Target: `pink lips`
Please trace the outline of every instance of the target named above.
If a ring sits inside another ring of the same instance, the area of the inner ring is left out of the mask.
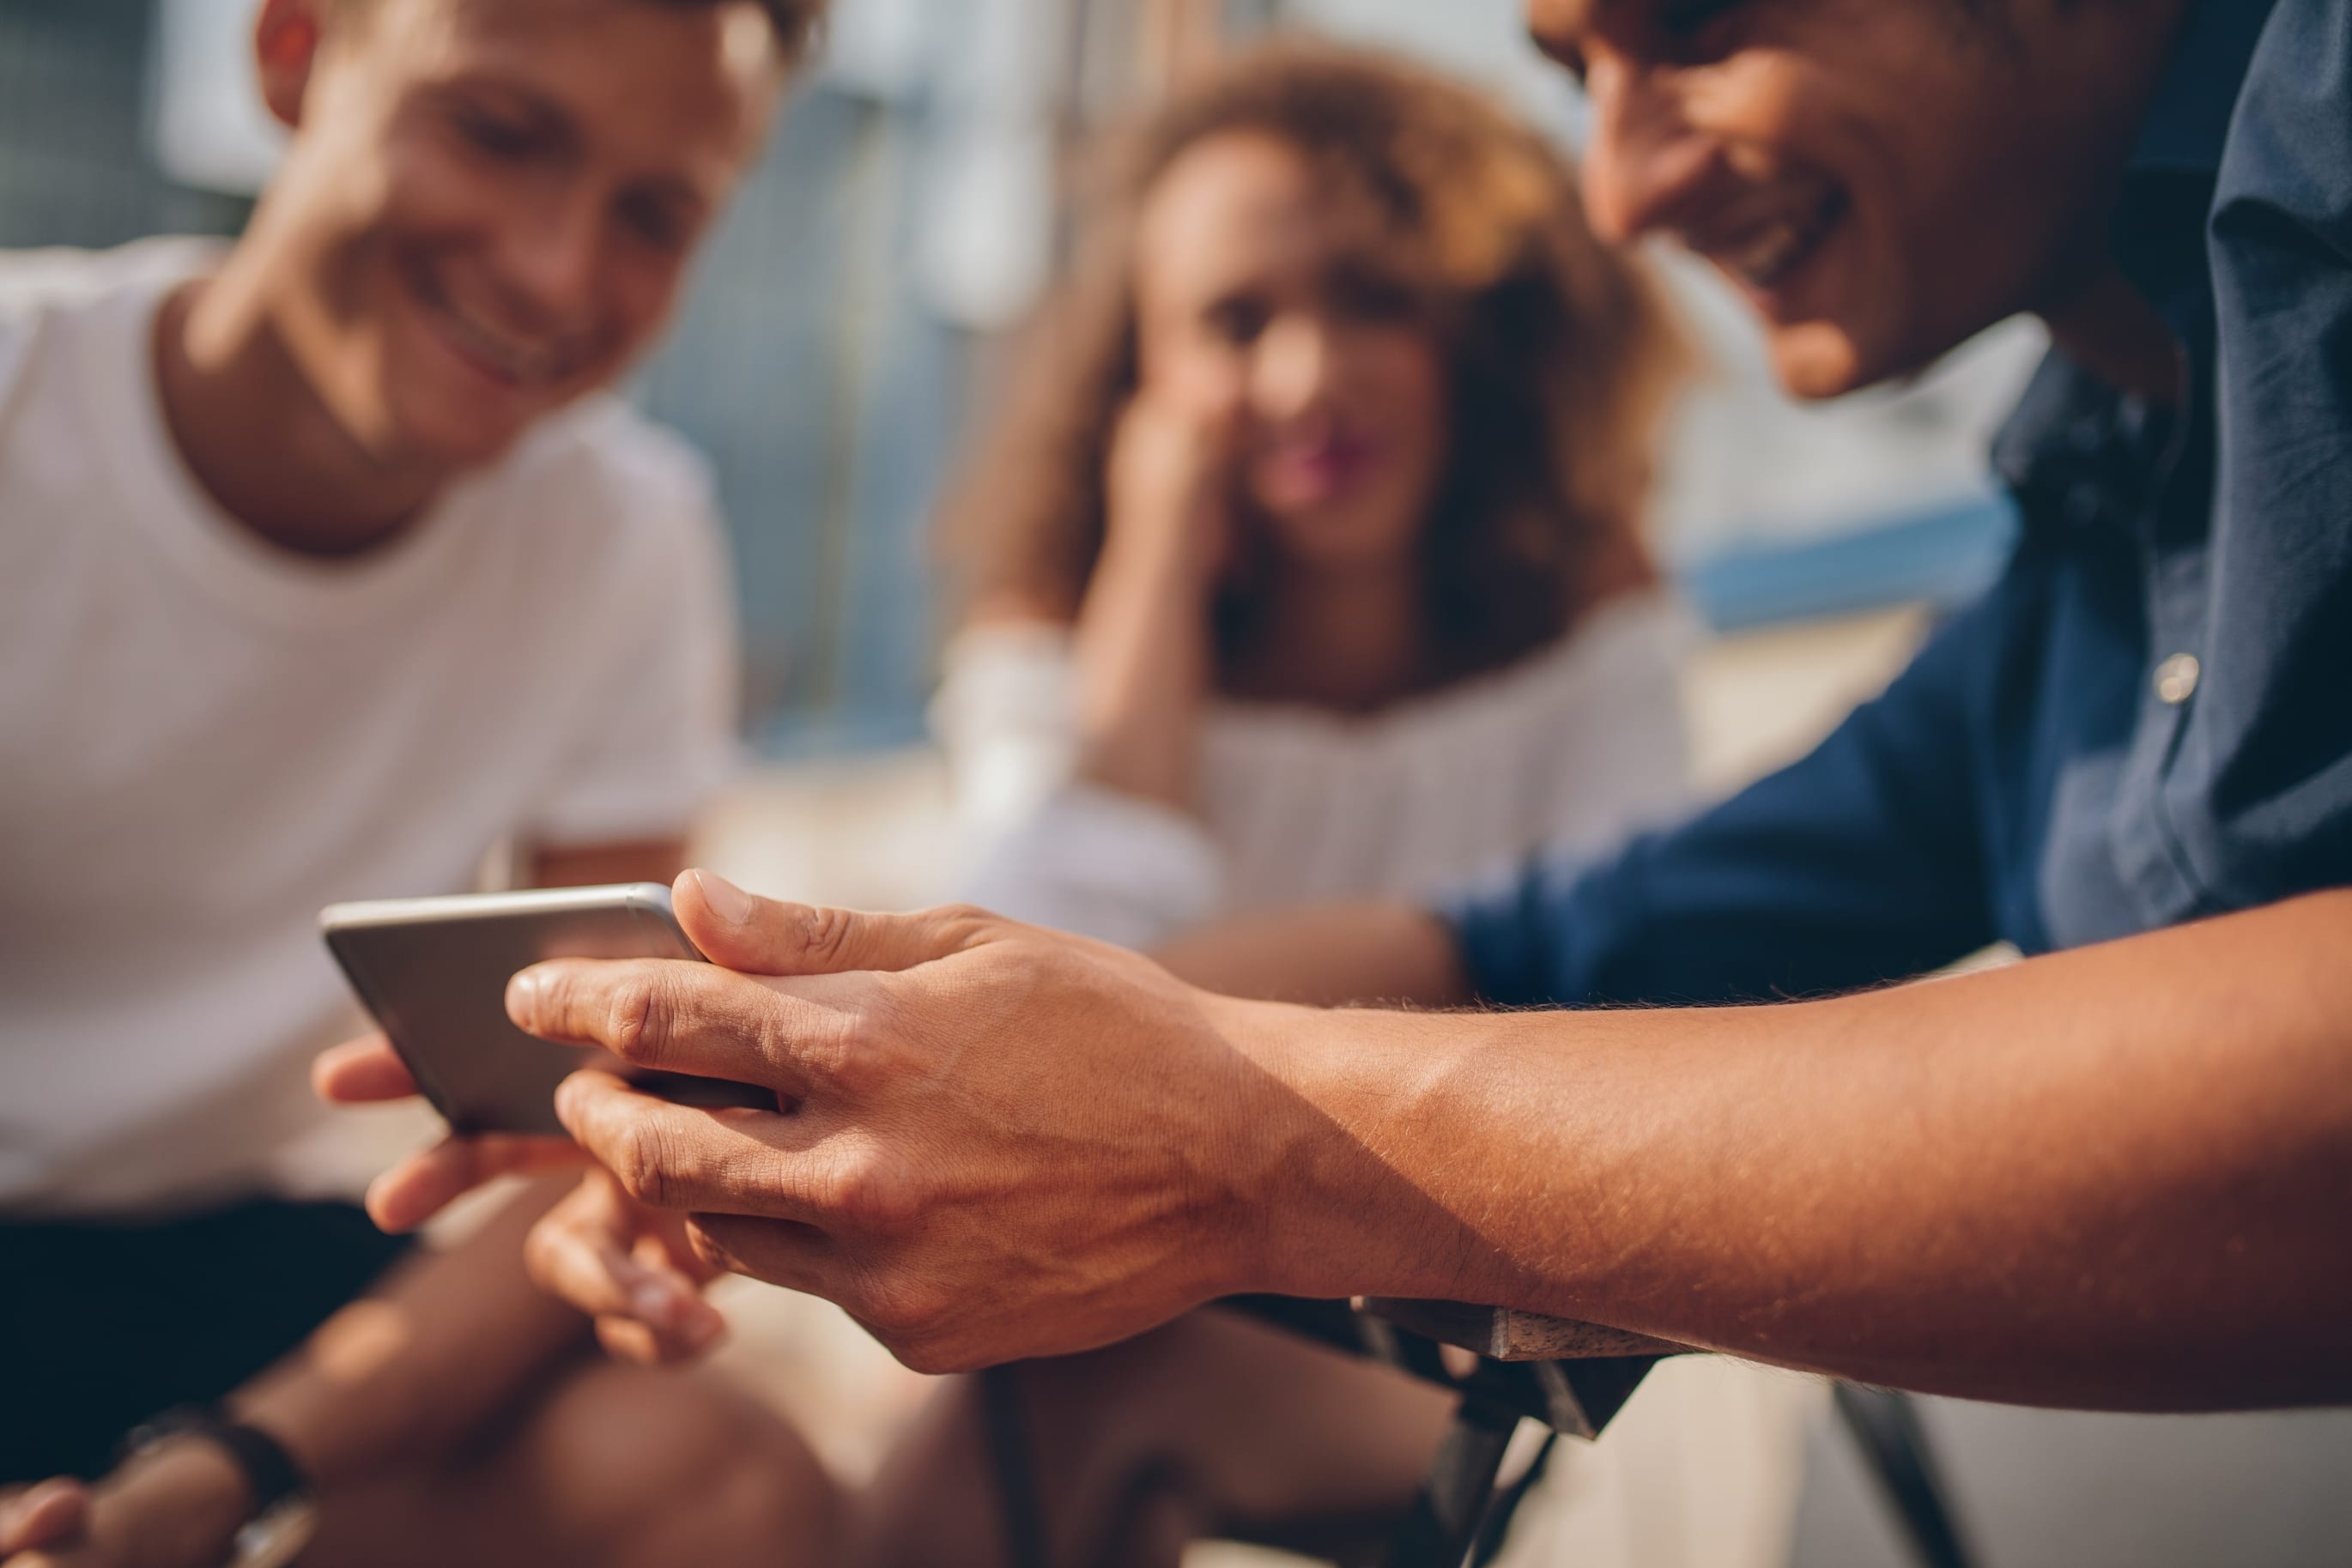
[[[1327,503],[1346,495],[1363,482],[1377,468],[1381,451],[1375,444],[1359,437],[1335,434],[1310,440],[1276,443],[1266,454],[1263,473],[1268,488],[1290,504],[1306,506]]]

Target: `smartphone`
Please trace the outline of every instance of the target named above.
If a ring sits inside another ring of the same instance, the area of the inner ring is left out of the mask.
[[[778,1109],[774,1092],[743,1083],[642,1070],[606,1051],[542,1041],[520,1030],[508,1019],[503,996],[512,975],[543,960],[562,957],[705,960],[676,921],[667,886],[636,884],[338,904],[320,915],[324,939],[353,988],[414,1074],[423,1093],[457,1133],[564,1134],[552,1107],[555,1088],[583,1067],[601,1067],[680,1104]]]

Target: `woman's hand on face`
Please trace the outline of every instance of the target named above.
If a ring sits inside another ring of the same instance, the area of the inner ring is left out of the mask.
[[[1227,568],[1234,549],[1235,469],[1238,417],[1229,410],[1196,408],[1173,397],[1139,393],[1121,414],[1111,447],[1107,479],[1108,550],[1171,584],[1205,598]]]
[[[1201,706],[1214,676],[1210,604],[1234,558],[1235,538],[1234,420],[1165,393],[1140,395],[1123,412],[1108,461],[1107,535],[1075,629],[1080,778],[1112,791],[1189,812],[1195,808]]]

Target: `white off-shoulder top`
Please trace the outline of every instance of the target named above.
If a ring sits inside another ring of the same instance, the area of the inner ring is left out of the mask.
[[[963,828],[983,846],[966,896],[1008,915],[1141,948],[1214,917],[1347,897],[1424,894],[1546,845],[1600,847],[1685,803],[1687,759],[1678,690],[1678,668],[1696,634],[1693,620],[1668,594],[1649,591],[1601,605],[1560,641],[1500,670],[1362,717],[1297,706],[1216,700],[1204,718],[1197,816],[1076,779],[1076,675],[1068,632],[1042,624],[992,625],[967,632],[951,645],[931,721],[948,759]]]

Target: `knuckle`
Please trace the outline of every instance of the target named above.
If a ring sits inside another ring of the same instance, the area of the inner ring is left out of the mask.
[[[639,1202],[656,1208],[667,1207],[672,1184],[668,1172],[668,1141],[657,1124],[637,1117],[627,1123],[614,1141],[609,1154],[609,1168],[625,1191]]]
[[[929,1344],[936,1339],[940,1327],[940,1309],[937,1291],[892,1273],[875,1280],[868,1289],[864,1311],[860,1314],[873,1331],[897,1352],[900,1347]]]
[[[854,1093],[873,1090],[887,1074],[885,1058],[889,1032],[877,1005],[868,1001],[834,1010],[814,1042],[828,1075],[843,1089]]]
[[[563,966],[541,966],[530,974],[532,983],[527,993],[529,999],[524,1010],[527,1026],[534,1030],[542,1030],[568,1028],[578,1008],[575,978]]]
[[[859,1019],[853,1011],[829,1008],[822,1011],[808,1011],[773,1019],[770,1052],[772,1059],[793,1060],[813,1077],[833,1082],[845,1088],[855,1088],[857,1066],[864,1053]]]
[[[614,987],[608,1001],[604,1040],[617,1055],[640,1065],[656,1065],[667,1052],[673,1036],[676,1010],[667,987],[657,975],[646,969],[632,969]]]
[[[818,1204],[851,1231],[885,1235],[898,1235],[908,1229],[921,1208],[911,1183],[893,1166],[866,1155],[843,1161],[822,1179]]]
[[[982,907],[968,904],[958,904],[942,907],[935,912],[940,934],[949,945],[957,947],[968,946],[984,936],[1002,927],[1006,924],[1002,917]]]
[[[921,1375],[934,1376],[959,1375],[981,1370],[987,1363],[950,1343],[917,1339],[888,1343],[894,1356],[909,1370]]]
[[[685,1228],[688,1244],[697,1259],[707,1268],[724,1273],[742,1272],[740,1261],[703,1219],[689,1219]]]
[[[840,965],[852,949],[856,918],[849,911],[803,905],[798,910],[800,944],[805,956],[817,967],[827,968]]]

